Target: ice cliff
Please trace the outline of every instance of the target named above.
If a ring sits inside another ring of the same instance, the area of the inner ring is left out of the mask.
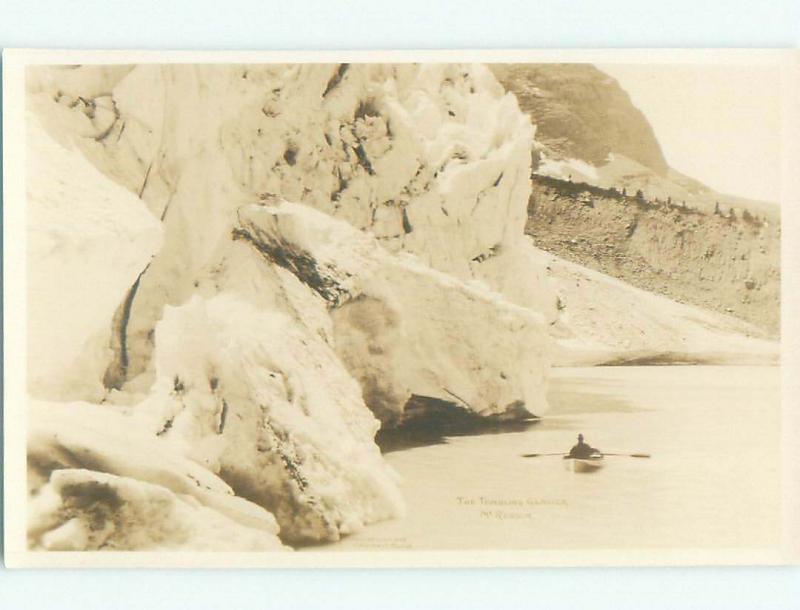
[[[450,401],[483,415],[515,414],[520,406],[544,405],[542,367],[547,339],[541,314],[513,304],[476,283],[466,283],[424,265],[414,256],[388,254],[371,236],[305,207],[285,202],[279,206],[250,206],[240,209],[238,235],[256,248],[265,258],[293,271],[328,303],[333,326],[334,345],[343,362],[360,383],[368,404],[384,423],[394,423],[413,394]]]
[[[487,417],[512,417],[545,411],[544,387],[548,356],[547,324],[555,320],[556,303],[524,232],[529,190],[531,123],[485,67],[450,65],[173,65],[38,67],[29,71],[29,261],[30,395],[50,402],[31,407],[32,545],[37,548],[277,548],[289,544],[331,540],[404,511],[393,471],[386,466],[373,439],[380,425],[396,425],[412,397],[429,397]],[[114,437],[124,427],[131,438]]]
[[[100,401],[104,391],[102,384],[104,364],[110,354],[110,319],[119,305],[121,297],[161,245],[162,227],[131,192],[107,179],[84,158],[65,149],[44,132],[36,118],[31,115],[28,128],[27,181],[27,207],[28,349],[28,373],[31,392],[39,398],[64,399],[78,397]]]

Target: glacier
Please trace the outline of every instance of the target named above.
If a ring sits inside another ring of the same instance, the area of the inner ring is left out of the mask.
[[[77,398],[100,400],[103,395],[103,353],[110,354],[111,319],[125,293],[161,245],[162,233],[160,224],[128,190],[108,180],[83,157],[70,152],[47,134],[34,116],[29,116],[27,140],[27,234],[28,374],[31,393],[38,398],[64,399]]]
[[[393,256],[384,250],[368,235],[307,207],[283,201],[279,206],[249,206],[240,210],[240,233],[268,258],[303,278],[330,304],[335,349],[349,370],[360,382],[368,405],[384,423],[394,423],[413,394],[453,402],[482,415],[514,414],[522,405],[529,413],[546,411],[542,362],[546,362],[545,346],[549,343],[541,314],[515,305],[477,282],[467,283],[425,265],[412,255]]]
[[[334,540],[406,510],[393,473],[373,440],[378,429],[399,424],[414,396],[446,401],[485,418],[523,417],[546,412],[546,375],[551,347],[547,328],[557,317],[557,301],[524,231],[530,183],[532,125],[483,65],[357,65],[341,64],[171,65],[36,67],[29,69],[29,222],[29,351],[31,516],[28,533],[32,549],[189,549],[267,550]]]

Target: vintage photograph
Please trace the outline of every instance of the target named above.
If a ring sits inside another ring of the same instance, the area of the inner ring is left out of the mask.
[[[277,57],[229,62],[209,53],[198,59],[91,54],[84,63],[54,54],[19,58],[5,75],[7,192],[5,203],[7,330],[6,399],[6,553],[26,565],[94,565],[114,556],[181,557],[180,566],[246,552],[254,565],[334,565],[345,555],[350,565],[428,565],[420,552],[443,552],[443,565],[469,556],[479,565],[788,561],[793,505],[786,484],[787,407],[781,400],[781,203],[785,204],[787,54],[764,52],[690,61],[638,61],[636,53],[597,53],[597,60],[465,61],[323,61]]]

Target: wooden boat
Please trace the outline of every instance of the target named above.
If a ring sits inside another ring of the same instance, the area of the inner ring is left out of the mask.
[[[595,472],[604,466],[604,456],[598,453],[585,458],[572,458],[568,456],[564,456],[564,463],[567,469],[577,473],[582,473]]]

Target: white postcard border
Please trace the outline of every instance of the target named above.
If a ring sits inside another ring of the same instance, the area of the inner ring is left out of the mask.
[[[4,459],[5,566],[10,567],[118,568],[123,567],[334,568],[592,566],[705,565],[774,565],[800,562],[800,337],[800,318],[793,314],[800,311],[800,171],[800,121],[798,89],[799,51],[782,49],[623,49],[376,51],[277,51],[261,52],[213,51],[102,51],[6,49],[3,54],[4,250]],[[25,66],[39,64],[192,63],[329,63],[345,61],[375,63],[400,62],[470,62],[493,63],[552,62],[603,63],[780,64],[784,88],[782,115],[782,326],[781,363],[783,532],[780,547],[765,549],[625,549],[550,551],[528,550],[394,551],[306,551],[263,553],[108,552],[33,552],[26,550],[25,521],[26,436],[25,345],[26,312],[25,215]]]

